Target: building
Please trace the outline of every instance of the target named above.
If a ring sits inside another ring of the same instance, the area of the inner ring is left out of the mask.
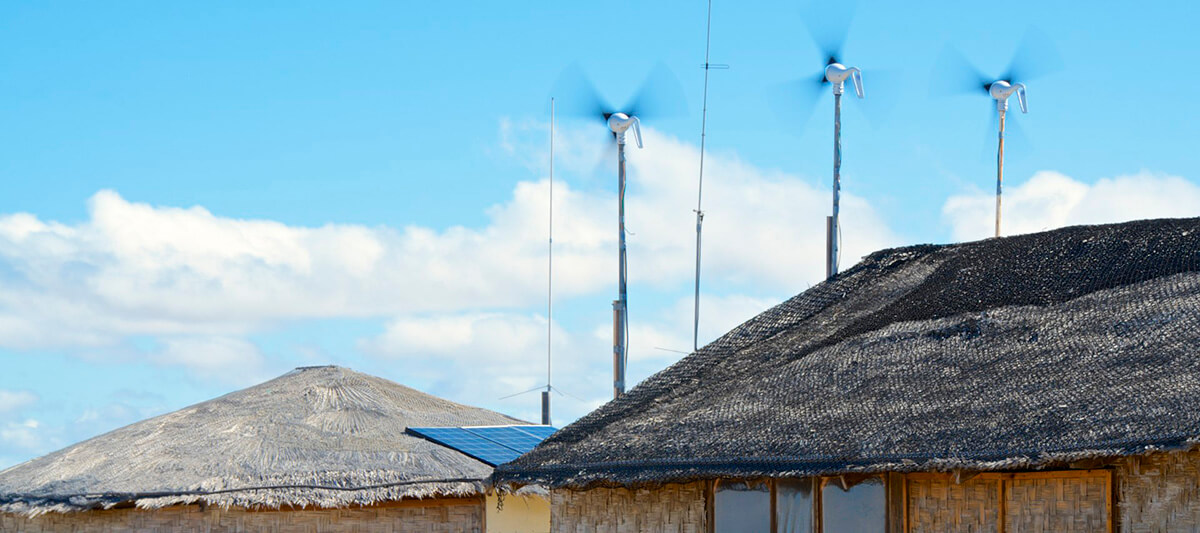
[[[549,510],[544,491],[533,490],[504,497],[501,512],[486,482],[494,466],[454,448],[428,440],[409,429],[417,427],[464,431],[460,426],[503,426],[488,429],[518,431],[522,427],[543,428],[491,411],[450,402],[383,379],[336,367],[303,367],[268,382],[116,430],[0,472],[0,531],[355,531],[486,532],[547,531]]]
[[[553,532],[810,532],[1147,532],[1200,531],[1200,290],[1200,218],[1064,228],[1049,232],[944,246],[925,245],[879,251],[852,268],[759,315],[561,431],[518,460],[497,468],[493,480],[507,488],[536,483],[550,488]]]

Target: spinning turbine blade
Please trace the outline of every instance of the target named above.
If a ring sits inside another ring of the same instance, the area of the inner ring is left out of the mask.
[[[856,3],[852,1],[842,1],[840,2],[814,2],[802,11],[802,16],[808,32],[826,65],[840,62],[847,34],[856,9]]]
[[[1021,40],[1004,74],[999,79],[1015,82],[1027,82],[1060,70],[1063,65],[1062,60],[1049,36],[1037,29],[1030,29]]]
[[[825,77],[823,71],[818,74],[809,77],[791,80],[773,87],[768,96],[768,101],[774,113],[788,132],[803,133],[822,96],[827,93]]]
[[[559,96],[561,101],[558,105],[560,114],[582,118],[606,120],[610,114],[616,111],[610,103],[601,96],[594,85],[578,64],[571,64],[560,76],[555,85],[555,94]]]
[[[946,46],[940,54],[931,77],[932,82],[931,93],[935,95],[962,94],[966,93],[987,95],[989,87],[997,78],[988,76],[976,67],[958,50],[950,46]]]
[[[677,77],[662,63],[658,63],[647,77],[633,97],[622,111],[631,116],[636,116],[642,119],[677,117],[686,114],[687,107],[683,88]]]

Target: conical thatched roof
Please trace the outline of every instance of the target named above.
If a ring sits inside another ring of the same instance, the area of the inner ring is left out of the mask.
[[[1200,441],[1200,218],[1064,228],[1056,231],[946,246],[928,245],[878,251],[851,269],[763,313],[559,432],[515,461],[496,467],[497,483],[535,483],[552,486],[629,485],[727,477],[785,477],[859,472],[973,469],[1037,468],[1085,458],[1110,457],[1191,446]]]
[[[144,509],[197,501],[224,506],[262,507],[301,506],[334,507],[412,498],[479,494],[492,467],[456,451],[405,433],[407,426],[444,426],[521,424],[525,422],[488,410],[458,404],[382,379],[339,367],[303,367],[268,382],[116,430],[0,472],[0,511],[34,514],[111,506],[131,502]]]

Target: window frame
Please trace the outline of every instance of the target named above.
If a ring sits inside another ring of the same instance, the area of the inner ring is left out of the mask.
[[[730,478],[710,480],[706,485],[706,497],[707,533],[715,533],[715,496],[720,482],[766,484],[768,488],[770,516],[770,532],[775,533],[779,531],[777,497],[778,499],[777,483],[780,479],[758,477],[756,478]],[[813,533],[824,533],[823,494],[825,486],[831,482],[840,482],[847,476],[810,476],[812,477],[785,478],[791,480],[809,479],[813,484],[812,501]],[[884,489],[885,530],[890,533],[903,533],[903,529],[894,532],[893,522],[893,514],[896,510],[892,500],[893,494],[892,490],[898,474],[880,473],[867,475],[850,486],[852,487],[868,478],[878,478]],[[905,487],[901,477],[900,486]]]
[[[995,479],[1001,482],[999,509],[1001,522],[1007,512],[1005,501],[1008,485],[1015,481],[1039,479],[1098,478],[1104,484],[1107,528],[1110,533],[1115,530],[1118,507],[1115,474],[1112,468],[1089,468],[1017,472],[961,472],[957,473],[923,472],[902,473],[890,472],[867,475],[880,479],[884,487],[885,529],[888,533],[907,533],[910,529],[909,516],[909,482],[927,479],[950,479],[960,484],[975,478],[983,480]],[[758,477],[754,478],[731,478],[710,480],[705,483],[706,532],[715,533],[715,499],[716,488],[720,482],[753,483],[764,483],[768,486],[771,533],[779,532],[777,478]],[[809,479],[813,482],[812,511],[813,515],[813,533],[822,533],[824,529],[823,491],[827,484],[840,480],[843,476],[814,476],[797,478],[782,478],[789,480]]]
[[[722,482],[729,483],[738,483],[750,485],[766,485],[769,503],[768,510],[770,517],[769,522],[770,532],[773,533],[777,531],[775,512],[776,512],[775,499],[776,493],[775,480],[771,478],[728,478],[712,480],[706,484],[706,489],[707,532],[714,533],[716,526],[716,496],[719,486]]]

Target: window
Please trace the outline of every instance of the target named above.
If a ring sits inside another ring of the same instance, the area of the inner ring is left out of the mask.
[[[848,475],[839,477],[788,479],[768,481],[737,481],[721,480],[715,483],[712,501],[712,533],[887,533],[888,496],[883,475]]]
[[[814,521],[813,490],[814,480],[809,478],[794,480],[777,480],[776,485],[776,524],[778,533],[813,533],[815,525]]]
[[[886,533],[887,524],[885,487],[882,479],[878,477],[869,477],[847,488],[843,488],[844,478],[826,479],[822,491],[822,523],[824,531],[833,532],[858,533]]]
[[[714,491],[713,522],[713,532],[718,533],[756,533],[769,532],[771,528],[771,492],[768,484],[764,482],[751,482],[719,481]]]

